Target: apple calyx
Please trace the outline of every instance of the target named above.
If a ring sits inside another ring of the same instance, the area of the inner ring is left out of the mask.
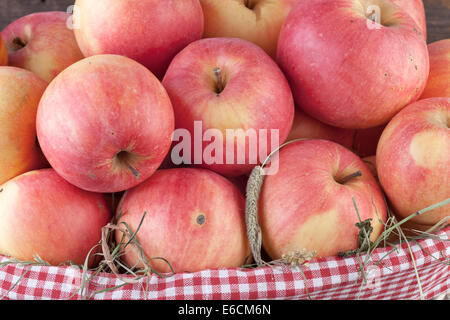
[[[23,48],[26,47],[27,44],[28,43],[19,37],[15,37],[12,41],[9,47],[10,51],[18,51]]]
[[[251,10],[255,7],[256,3],[255,2],[257,1],[249,0],[245,0],[244,4],[245,6],[246,7]]]
[[[362,172],[361,171],[357,171],[353,173],[342,178],[337,180],[338,183],[344,185],[349,182],[355,178],[362,176]]]

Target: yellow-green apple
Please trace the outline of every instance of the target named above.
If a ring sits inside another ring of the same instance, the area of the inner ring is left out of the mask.
[[[430,60],[430,73],[427,85],[422,95],[421,99],[436,97],[450,97],[450,39],[447,39],[435,42],[428,45]]]
[[[358,156],[339,144],[325,140],[306,140],[292,143],[281,149],[278,159],[272,160],[279,162],[279,171],[274,175],[267,176],[264,181],[259,200],[259,218],[262,230],[263,246],[272,259],[279,259],[285,254],[299,250],[316,251],[318,257],[332,256],[358,247],[358,228],[354,225],[359,222],[359,216],[363,222],[370,218],[373,231],[370,238],[373,242],[382,232],[387,213],[385,203],[380,188],[368,168]]]
[[[62,72],[50,83],[41,100],[37,116],[37,128],[38,138],[42,149],[52,167],[63,177],[76,186],[85,190],[105,193],[120,192],[141,183],[156,171],[169,150],[174,126],[174,117],[171,103],[165,90],[159,81],[148,69],[131,59],[117,55],[97,55],[79,61]]]
[[[230,0],[226,1],[220,0],[200,0],[203,9],[205,20],[205,24],[204,37],[212,38],[217,37],[239,38],[247,40],[258,45],[266,51],[271,57],[275,58],[277,49],[278,38],[280,30],[286,18],[290,11],[300,0]]]
[[[2,66],[0,69],[0,184],[16,176],[31,170],[41,168],[46,165],[44,159],[39,147],[36,143],[36,115],[40,99],[47,85],[47,83],[35,74],[26,70],[13,67]]]
[[[0,186],[0,253],[5,254],[20,260],[31,261],[38,256],[52,265],[56,265],[70,261],[76,264],[83,264],[90,250],[96,246],[101,238],[101,228],[108,223],[111,218],[111,212],[107,209],[107,204],[103,195],[80,190],[63,179],[52,169],[43,169],[29,172],[21,175]],[[91,265],[95,259],[90,259]]]
[[[378,145],[376,160],[379,178],[381,184],[390,201],[395,212],[400,218],[404,218],[420,210],[445,200],[450,197],[450,98],[432,98],[419,101],[408,106],[393,118],[384,131]],[[433,210],[412,219],[413,223],[425,225],[433,225],[445,217],[450,215],[450,207],[448,205]]]
[[[425,86],[429,72],[429,60],[427,47],[423,37],[417,30],[417,25],[405,11],[387,0],[341,0],[333,1],[309,0],[301,2],[291,11],[281,31],[279,38],[277,60],[290,82],[295,101],[300,108],[310,115],[321,121],[334,126],[346,128],[363,129],[385,124],[402,108],[419,98]],[[373,12],[378,13],[380,18],[379,23],[375,21]]]
[[[352,150],[361,157],[366,157],[370,156],[375,155],[378,143],[382,133],[386,125],[382,125],[376,127],[365,129],[356,130],[353,140],[352,146]]]
[[[4,66],[8,64],[8,54],[6,46],[4,41],[0,33],[0,66]]]
[[[176,272],[193,272],[210,269],[237,267],[243,265],[250,253],[245,224],[245,201],[243,196],[233,184],[214,172],[204,169],[182,168],[157,171],[153,176],[139,186],[127,191],[121,201],[117,215],[121,216],[119,223],[126,223],[133,232],[137,231],[137,238],[148,258],[162,257],[166,259]],[[168,264],[160,259],[149,260],[153,268],[160,272],[171,272]],[[131,266],[137,264],[139,260],[135,252],[127,249],[123,257],[125,262]],[[119,244],[123,235],[121,231],[116,231],[116,240]]]
[[[77,44],[73,31],[67,27],[67,21],[70,16],[67,12],[44,12],[31,14],[21,18],[13,22],[2,31],[9,53],[9,65],[26,69],[35,73],[45,80],[49,82],[63,70],[72,64],[84,58]]]
[[[352,148],[353,138],[356,130],[345,129],[334,127],[323,123],[307,115],[298,108],[296,108],[293,125],[287,140],[288,141],[305,138],[312,139],[323,139],[336,142],[348,148]]]
[[[209,38],[193,42],[174,58],[164,78],[163,83],[172,101],[175,113],[176,128],[187,130],[194,139],[190,158],[183,153],[184,163],[188,162],[208,168],[227,176],[237,176],[249,173],[254,166],[265,159],[270,150],[274,149],[287,138],[293,121],[295,107],[289,85],[281,71],[273,60],[261,48],[250,42],[236,38]],[[201,143],[196,143],[199,135]]]
[[[177,53],[190,43],[201,38],[203,33],[204,21],[202,9],[199,0],[167,0],[163,1],[157,0],[123,0],[111,2],[110,0],[76,0],[74,19],[76,40],[85,56],[90,56],[98,54],[117,54],[129,57],[143,64],[160,78],[162,78],[170,62]]]
[[[427,37],[427,32],[426,15],[423,0],[391,0],[394,4],[400,7],[411,16],[416,23],[419,28],[419,30],[423,35],[426,41]]]

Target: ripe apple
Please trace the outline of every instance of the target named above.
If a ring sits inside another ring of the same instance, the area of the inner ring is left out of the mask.
[[[427,32],[426,15],[424,5],[422,0],[391,0],[394,4],[400,7],[411,16],[416,23],[419,28],[419,30],[423,35],[426,41],[427,37]]]
[[[294,122],[290,133],[286,141],[305,138],[314,139],[323,139],[333,141],[342,145],[348,148],[352,148],[353,139],[355,134],[355,130],[345,129],[330,126],[319,121],[309,116],[297,108],[296,107]]]
[[[194,272],[207,269],[238,267],[242,265],[250,254],[245,225],[245,201],[243,196],[233,184],[219,175],[205,169],[182,168],[182,169],[159,170],[150,178],[142,184],[126,192],[120,204],[117,214],[121,216],[118,223],[125,222],[135,233],[142,220],[142,224],[136,235],[148,258],[162,257],[168,260],[175,272]],[[160,272],[171,272],[169,266],[163,260],[150,260],[151,266]],[[136,265],[139,261],[135,252],[127,249],[123,258],[128,265]],[[117,230],[116,240],[119,244],[123,234]],[[143,220],[144,211],[146,215]]]
[[[290,11],[300,0],[240,0],[236,1],[210,0],[200,0],[203,9],[205,20],[205,26],[204,37],[211,38],[218,37],[239,38],[247,40],[258,45],[266,51],[272,58],[276,58],[277,44],[280,30],[286,18]]]
[[[279,173],[265,177],[259,200],[259,217],[263,238],[263,246],[272,259],[279,259],[284,254],[299,250],[316,251],[318,257],[334,256],[340,253],[358,248],[358,229],[354,224],[360,221],[353,200],[355,201],[361,220],[372,219],[371,224],[373,231],[370,238],[373,241],[379,236],[384,227],[383,223],[387,215],[385,203],[379,186],[368,168],[361,159],[349,150],[334,142],[323,140],[308,140],[291,143],[280,150],[279,159],[272,160],[279,162]]]
[[[422,95],[421,99],[436,97],[450,97],[450,39],[447,39],[435,42],[428,45],[430,57],[430,73],[427,85]]]
[[[65,70],[51,82],[44,94],[40,103],[37,116],[37,130],[39,141],[43,151],[52,167],[69,182],[87,191],[107,193],[119,192],[137,185],[153,174],[162,162],[170,147],[174,123],[173,111],[169,97],[159,81],[150,71],[140,64],[126,57],[115,55],[98,55],[79,61]]]
[[[382,133],[386,125],[382,125],[376,127],[365,129],[356,130],[352,146],[353,151],[361,157],[366,157],[370,156],[375,155],[378,143]]]
[[[101,228],[108,223],[111,218],[111,213],[107,208],[107,204],[103,195],[84,191],[79,189],[65,181],[52,169],[46,169],[28,172],[9,181],[0,187],[0,252],[20,260],[31,261],[36,255],[54,266],[69,261],[78,264],[83,264],[89,252],[101,240]]]
[[[382,134],[378,147],[376,160],[380,182],[392,205],[395,212],[400,218],[404,218],[420,210],[445,200],[450,197],[450,98],[431,98],[418,101],[408,106],[392,119]],[[445,217],[450,215],[450,206],[444,206],[412,219],[413,224],[433,225]]]
[[[8,64],[8,54],[6,46],[3,39],[0,33],[0,66],[4,66]]]
[[[41,168],[45,165],[45,161],[39,147],[36,142],[36,115],[40,99],[47,85],[45,81],[33,73],[23,69],[2,66],[0,69],[0,184],[16,176],[31,170]]]
[[[63,70],[72,64],[84,58],[77,44],[73,31],[67,28],[67,21],[70,15],[64,12],[42,12],[28,15],[13,22],[2,31],[2,35],[6,42],[9,53],[9,61],[10,65],[26,69],[35,73],[45,80],[49,82]]]
[[[110,0],[75,0],[76,9],[74,17],[75,31],[76,38],[81,49],[85,56],[90,56],[98,54],[117,54],[129,57],[143,64],[157,76],[162,78],[170,62],[177,53],[190,43],[201,38],[203,33],[204,20],[201,6],[198,0],[167,0],[163,1],[157,0],[124,0],[111,2]]]
[[[171,64],[164,78],[163,83],[172,101],[175,113],[176,127],[188,130],[191,135],[196,136],[195,122],[199,121],[203,127],[198,129],[202,137],[212,130],[222,136],[215,136],[215,142],[219,147],[223,147],[222,153],[216,152],[214,161],[205,159],[205,154],[210,143],[203,139],[203,144],[199,146],[201,154],[195,150],[191,153],[193,159],[200,156],[202,161],[194,159],[191,163],[198,164],[227,176],[237,176],[249,173],[254,166],[265,157],[260,155],[269,152],[275,144],[284,142],[288,135],[294,118],[294,104],[289,85],[281,71],[273,60],[259,47],[245,40],[234,38],[209,38],[194,42],[177,55]],[[264,137],[268,143],[260,143]],[[238,157],[242,157],[243,161],[239,161]],[[253,137],[248,132],[253,133]]]
[[[305,112],[321,121],[334,126],[346,128],[359,129],[374,127],[386,123],[405,106],[419,98],[425,86],[429,71],[429,59],[426,44],[422,35],[417,30],[417,25],[407,13],[387,0],[351,0],[331,1],[310,0],[301,2],[291,11],[280,33],[277,59],[291,85],[295,101]],[[375,23],[365,15],[374,4],[380,8],[381,22]]]

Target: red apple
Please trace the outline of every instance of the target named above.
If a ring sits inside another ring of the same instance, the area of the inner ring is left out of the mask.
[[[325,124],[309,116],[297,108],[295,112],[295,116],[293,125],[290,133],[286,141],[305,138],[314,139],[323,139],[333,141],[338,143],[348,148],[352,148],[353,139],[356,132],[353,130],[338,128]]]
[[[373,242],[382,232],[387,213],[384,199],[375,179],[368,168],[360,158],[341,145],[325,140],[307,140],[292,143],[280,150],[279,159],[273,159],[279,162],[279,171],[274,175],[267,176],[263,184],[259,202],[259,218],[262,230],[264,248],[272,259],[279,259],[284,254],[299,250],[317,251],[318,257],[332,256],[358,247],[358,229],[354,224],[360,221],[353,200],[355,201],[361,220],[372,219],[373,232],[370,238]],[[361,172],[361,176],[354,175]]]
[[[231,182],[209,170],[185,168],[181,169],[160,170],[142,184],[126,192],[119,206],[118,215],[122,215],[118,224],[125,222],[134,233],[142,220],[142,226],[137,233],[137,238],[149,258],[162,257],[168,260],[175,272],[194,272],[207,269],[238,267],[243,265],[250,252],[246,233],[245,220],[245,204],[244,197]],[[158,272],[170,272],[169,265],[161,260],[150,260],[151,264]],[[129,265],[135,265],[139,261],[134,251],[127,249],[123,259]],[[117,244],[121,239],[123,234],[119,230],[116,234]],[[145,211],[146,217],[142,219]]]
[[[8,54],[6,46],[0,34],[0,66],[4,66],[8,64]]]
[[[37,116],[37,130],[39,141],[43,151],[52,167],[63,177],[76,186],[88,191],[108,193],[123,191],[142,182],[154,173],[162,162],[170,147],[174,123],[173,111],[169,97],[159,81],[148,69],[131,59],[116,55],[99,55],[82,60],[63,71],[49,86],[45,92],[40,103]]]
[[[417,30],[417,25],[405,11],[386,0],[347,0],[331,1],[309,0],[300,2],[290,13],[280,33],[277,60],[291,84],[295,101],[301,109],[322,122],[338,127],[358,129],[370,128],[386,123],[405,106],[419,98],[425,86],[429,71],[429,60],[426,44],[422,35]],[[366,16],[374,8],[380,8],[381,23],[374,22]]]
[[[382,125],[376,127],[365,129],[356,130],[352,146],[353,151],[361,157],[366,157],[370,156],[375,155],[378,143],[382,133],[386,125]]]
[[[435,42],[428,45],[430,57],[430,73],[427,85],[422,95],[421,99],[436,97],[450,97],[450,39],[447,39]]]
[[[45,169],[26,173],[11,180],[0,187],[0,252],[20,260],[32,261],[37,255],[54,266],[69,261],[78,264],[83,264],[90,250],[97,245],[101,237],[101,228],[109,222],[111,215],[107,208],[107,204],[103,195],[86,192],[75,187],[64,180],[51,169]]]
[[[190,159],[191,163],[198,164],[227,176],[237,176],[249,173],[254,166],[265,157],[275,144],[284,142],[289,133],[294,115],[294,104],[289,86],[284,76],[274,61],[259,47],[245,40],[224,38],[211,38],[197,41],[191,44],[175,57],[170,66],[163,81],[174,107],[177,128],[187,130],[194,137],[193,150]],[[215,143],[222,152],[215,150],[214,159],[206,159],[210,144],[206,139],[207,134],[213,134]],[[196,138],[199,135],[203,142],[197,143]],[[260,143],[263,138],[267,139],[266,143]],[[201,126],[196,128],[195,121]]]
[[[84,58],[77,44],[73,31],[67,28],[67,21],[71,15],[64,12],[42,12],[25,16],[13,22],[2,31],[2,35],[6,42],[9,53],[9,61],[10,65],[26,69],[32,71],[45,80],[49,82],[63,70],[72,64]]]
[[[411,16],[416,23],[419,28],[419,30],[423,35],[426,41],[427,37],[427,32],[426,15],[424,5],[422,0],[391,0],[394,4],[400,7]]]
[[[143,64],[160,78],[162,78],[172,58],[189,43],[201,38],[203,33],[203,14],[199,0],[123,0],[111,2],[110,0],[75,0],[76,9],[73,22],[79,27],[74,30],[79,45],[83,53],[87,56],[99,54],[117,54],[129,57]]]
[[[212,0],[200,0],[203,10],[205,18],[205,26],[204,37],[210,38],[219,37],[239,38],[247,40],[258,45],[266,51],[274,59],[276,55],[278,38],[280,30],[286,18],[290,11],[300,0],[248,0],[234,1]]]
[[[404,218],[420,210],[445,200],[450,197],[450,185],[449,181],[450,171],[450,98],[432,98],[419,101],[407,107],[394,117],[383,132],[378,147],[376,160],[380,182],[392,205],[394,210],[400,218]],[[426,225],[433,225],[445,217],[450,215],[450,207],[447,205],[416,217],[411,222]]]
[[[42,168],[45,164],[42,153],[36,142],[36,115],[40,99],[47,85],[46,82],[33,73],[23,69],[2,66],[0,69],[0,184],[1,184],[14,177],[31,170]]]

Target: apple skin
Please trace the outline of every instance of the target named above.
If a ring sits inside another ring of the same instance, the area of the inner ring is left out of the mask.
[[[316,251],[318,257],[336,256],[340,252],[356,249],[358,245],[358,229],[355,225],[359,220],[352,198],[354,198],[362,221],[371,218],[374,231],[370,237],[373,242],[382,232],[387,213],[385,203],[380,188],[368,168],[360,158],[344,147],[334,142],[323,140],[307,140],[292,143],[281,149],[278,160],[280,165],[278,173],[265,178],[259,200],[259,217],[263,238],[263,246],[272,259],[279,259],[285,254],[298,250]],[[362,175],[351,180],[343,185],[337,181],[360,170]]]
[[[193,272],[210,269],[238,267],[243,265],[250,253],[245,224],[245,201],[243,196],[232,183],[215,173],[205,169],[182,168],[157,171],[153,176],[142,184],[126,192],[119,206],[118,215],[122,214],[118,223],[126,222],[134,233],[141,222],[144,211],[146,216],[137,234],[138,239],[148,258],[163,257],[169,261],[175,272]],[[152,267],[161,272],[171,272],[169,266],[161,260],[150,260]],[[127,250],[123,260],[129,265],[135,265],[138,261],[136,254],[131,250]],[[116,240],[119,244],[123,234],[117,230]],[[199,223],[199,218],[203,215],[204,223]]]
[[[356,130],[337,128],[323,123],[309,116],[297,108],[295,112],[294,122],[290,134],[286,140],[288,141],[305,138],[310,139],[320,139],[329,140],[340,144],[348,148],[352,147],[355,131]]]
[[[450,114],[450,98],[432,98],[419,101],[408,106],[392,119],[384,131],[378,145],[376,161],[380,182],[395,212],[400,218],[404,218],[422,209],[445,200],[450,196],[450,185],[448,179],[450,175],[450,135],[449,124]],[[424,225],[433,225],[445,217],[450,215],[450,209],[448,205],[413,218],[411,222]]]
[[[450,39],[445,39],[429,44],[428,46],[430,58],[430,73],[427,85],[422,95],[421,99],[437,97],[450,97]]]
[[[391,2],[398,6],[408,13],[416,23],[419,28],[419,30],[423,35],[426,41],[427,38],[427,32],[426,15],[423,0],[391,0]]]
[[[365,129],[356,130],[353,141],[352,148],[355,153],[361,157],[366,157],[371,156],[376,154],[377,146],[382,133],[386,125],[382,125],[376,127]]]
[[[165,90],[157,78],[145,67],[126,57],[115,55],[97,55],[83,60],[69,67],[53,80],[45,92],[40,103],[37,116],[37,131],[40,145],[50,164],[61,176],[79,188],[89,191],[105,193],[119,192],[130,188],[142,182],[154,173],[162,162],[170,147],[174,124],[173,108]]]
[[[77,44],[73,31],[67,28],[67,21],[70,17],[69,13],[52,11],[30,14],[13,22],[2,31],[2,35],[7,45],[9,53],[9,65],[19,67],[32,71],[48,82],[49,82],[63,70],[72,64],[84,58]],[[14,44],[14,40],[19,38],[26,47],[18,47]]]
[[[6,46],[4,41],[0,33],[0,66],[4,66],[8,65],[8,54]]]
[[[281,31],[279,38],[277,60],[290,83],[296,104],[308,114],[325,123],[338,127],[356,129],[363,129],[385,124],[401,109],[419,98],[425,86],[429,72],[429,59],[426,44],[415,23],[409,15],[398,7],[384,0],[372,1],[382,5],[381,16],[385,25],[392,23],[394,27],[387,27],[378,25],[379,29],[369,27],[364,8],[359,0],[344,0],[332,1],[310,0],[300,2],[290,13]]]
[[[47,83],[35,74],[26,70],[13,67],[1,66],[0,70],[0,184],[1,184],[14,177],[31,170],[46,167],[46,162],[39,147],[36,143],[36,115],[40,99],[47,85]]]
[[[79,13],[74,16],[74,23],[81,27],[75,30],[75,35],[82,52],[87,56],[102,54],[115,54],[127,56],[143,64],[161,79],[174,56],[188,44],[202,37],[204,25],[204,21],[202,9],[198,0],[167,0],[163,1],[157,0],[124,0],[112,2],[108,0],[77,0],[75,4]]]
[[[0,252],[23,261],[32,261],[36,254],[52,265],[57,265],[69,261],[79,265],[84,263],[89,251],[101,240],[101,228],[111,220],[111,213],[107,208],[107,204],[103,195],[84,191],[79,189],[65,181],[52,169],[45,169],[28,172],[9,181],[0,187]],[[91,266],[95,259],[91,259]]]
[[[245,1],[200,0],[203,9],[205,20],[205,25],[204,38],[224,37],[231,38],[240,38],[254,43],[266,51],[272,58],[276,58],[277,45],[279,33],[284,22],[290,11],[300,0],[251,0],[250,4],[255,5],[251,10],[245,5]]]
[[[250,163],[248,140],[245,147],[246,153],[245,164],[226,164],[226,129],[256,130],[259,138],[262,129],[267,129],[270,136],[270,130],[279,130],[279,144],[283,143],[287,137],[293,121],[295,107],[289,85],[281,71],[273,60],[260,48],[252,43],[245,40],[234,38],[210,38],[200,40],[191,44],[178,54],[172,62],[163,80],[163,84],[167,91],[172,101],[175,113],[176,128],[186,128],[194,137],[194,121],[202,121],[203,132],[209,129],[215,129],[221,131],[223,135],[223,164],[207,164],[203,161],[202,167],[210,169],[228,177],[244,175],[250,172],[255,165]],[[215,92],[217,82],[213,70],[217,67],[222,69],[222,76],[226,81],[224,90],[220,93]],[[272,150],[269,136],[267,150]],[[203,152],[206,146],[211,143],[207,142],[203,144]],[[258,149],[265,147],[258,144]],[[266,160],[259,157],[258,161]]]

